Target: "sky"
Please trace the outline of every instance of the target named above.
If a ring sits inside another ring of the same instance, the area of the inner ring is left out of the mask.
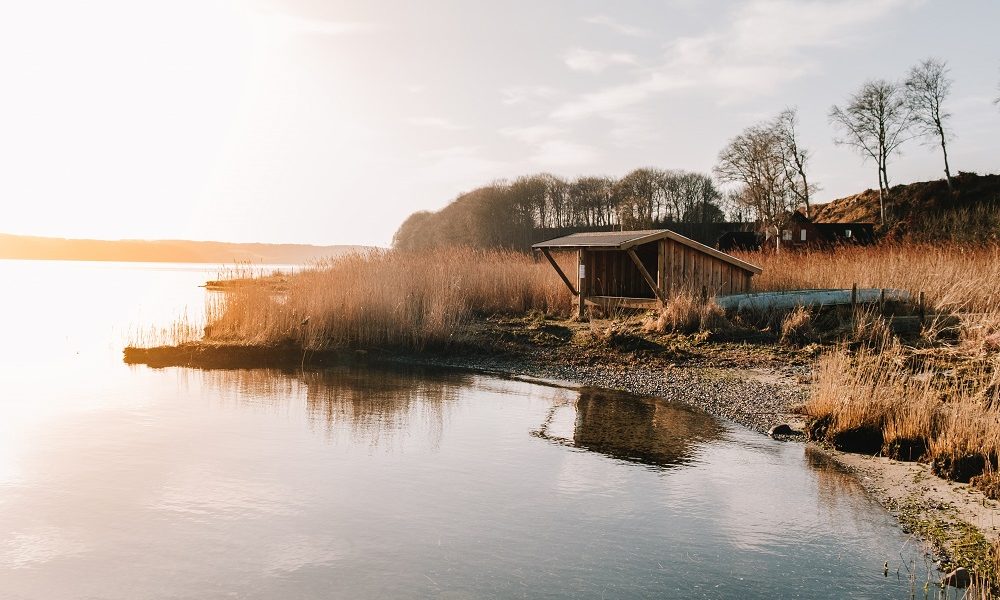
[[[869,78],[901,79],[912,65],[929,56],[947,60],[954,83],[948,105],[954,138],[948,150],[953,171],[1000,172],[1000,46],[1000,3],[993,0],[780,0],[458,1],[266,0],[252,1],[27,0],[3,3],[0,18],[0,233],[107,239],[170,239],[388,245],[396,228],[413,211],[438,209],[475,186],[532,173],[620,176],[642,166],[710,172],[723,145],[741,130],[790,106],[799,108],[801,143],[813,153],[810,179],[821,184],[818,202],[877,187],[876,170],[848,148],[834,145],[827,112]],[[913,140],[888,167],[892,184],[942,177],[940,149]]]

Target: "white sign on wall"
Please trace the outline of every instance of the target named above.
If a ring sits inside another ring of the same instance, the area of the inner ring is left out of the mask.
[[[579,268],[579,278],[582,279],[586,278],[586,266],[580,263]]]

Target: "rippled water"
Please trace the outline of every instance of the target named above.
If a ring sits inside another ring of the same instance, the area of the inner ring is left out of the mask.
[[[216,271],[192,266],[0,261],[6,334],[0,359],[0,598],[553,598],[608,597],[874,598],[909,597],[908,568],[922,587],[929,569],[916,544],[865,496],[855,481],[801,444],[781,443],[669,401],[452,372],[368,366],[311,371],[150,369],[122,365],[119,350],[131,327],[168,321],[185,306],[196,317],[204,293],[197,286]]]

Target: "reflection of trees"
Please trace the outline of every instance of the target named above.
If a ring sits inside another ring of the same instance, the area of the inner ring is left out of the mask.
[[[719,438],[723,430],[719,422],[708,414],[679,404],[661,400],[637,397],[605,390],[582,389],[575,404],[576,414],[571,440],[550,435],[548,429],[554,412],[534,435],[560,443],[601,453],[614,458],[659,467],[668,467],[683,464],[691,459],[698,444]]]
[[[456,372],[406,367],[381,368],[375,367],[343,366],[319,370],[289,371],[265,369],[206,371],[205,376],[209,383],[225,391],[234,392],[240,404],[277,408],[288,406],[290,402],[304,401],[306,415],[311,425],[322,430],[328,437],[346,429],[355,441],[364,441],[373,446],[392,441],[396,436],[412,435],[420,424],[436,446],[439,442],[445,415],[444,408],[456,398],[460,389],[470,384],[471,375]]]

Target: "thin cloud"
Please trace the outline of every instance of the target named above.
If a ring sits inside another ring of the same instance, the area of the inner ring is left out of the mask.
[[[538,148],[530,157],[530,161],[539,167],[550,168],[556,168],[579,167],[594,163],[600,155],[599,151],[591,146],[565,140],[549,140],[539,144]]]
[[[809,72],[815,66],[807,51],[817,47],[846,44],[865,35],[861,28],[890,14],[914,0],[842,0],[836,1],[756,0],[735,10],[726,27],[708,31],[701,35],[676,39],[668,46],[664,61],[658,66],[642,73],[635,81],[586,93],[555,108],[550,115],[555,119],[566,120],[611,115],[661,94],[682,89],[711,89],[723,103],[736,94],[741,98],[756,94],[772,92],[783,84]]]
[[[299,16],[276,12],[255,15],[255,19],[259,27],[280,33],[289,34],[298,34],[332,36],[373,32],[378,28],[374,24],[346,21],[337,21]]]
[[[636,57],[628,53],[610,53],[579,48],[573,48],[566,55],[564,59],[566,65],[572,70],[599,73],[614,65],[632,65],[637,63]]]
[[[431,116],[424,116],[422,117],[414,117],[406,120],[408,123],[414,126],[439,129],[449,131],[459,131],[467,128],[446,118]]]
[[[556,137],[565,133],[565,129],[550,125],[534,125],[530,126],[505,128],[500,130],[501,135],[512,138],[523,143],[530,144],[535,144]]]
[[[543,85],[537,85],[533,86],[511,86],[500,90],[503,103],[509,105],[521,104],[529,101],[550,99],[556,96],[559,92],[554,88]]]
[[[605,27],[615,32],[626,36],[635,37],[644,37],[648,35],[647,31],[641,28],[632,26],[618,22],[607,15],[602,14],[582,18],[584,22],[591,24]]]
[[[455,146],[423,152],[419,157],[423,159],[418,178],[421,182],[445,184],[457,189],[478,185],[485,181],[497,178],[510,170],[507,163],[482,156],[483,147],[478,146]]]
[[[562,104],[553,111],[551,117],[560,120],[572,120],[607,113],[615,113],[621,109],[641,103],[653,96],[664,92],[692,87],[694,82],[684,78],[676,78],[660,73],[654,73],[632,83],[607,88],[583,95],[579,98]]]

